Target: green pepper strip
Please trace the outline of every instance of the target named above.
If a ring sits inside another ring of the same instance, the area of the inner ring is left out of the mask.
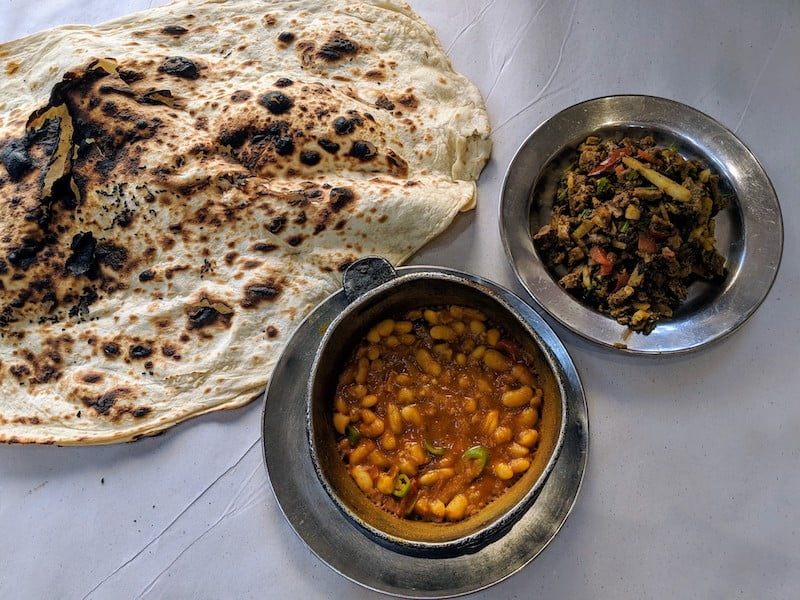
[[[473,446],[463,453],[462,459],[467,460],[477,460],[480,467],[479,474],[482,472],[488,462],[489,457],[489,453],[487,449],[481,446]]]
[[[411,482],[408,476],[402,473],[398,475],[393,492],[393,495],[399,498],[402,498],[406,496],[412,487]]]
[[[446,452],[446,448],[442,448],[434,446],[427,440],[422,441],[426,450],[431,454],[435,456],[440,456]]]
[[[356,446],[361,438],[361,434],[357,429],[352,426],[348,426],[346,433],[349,442],[351,446]]]

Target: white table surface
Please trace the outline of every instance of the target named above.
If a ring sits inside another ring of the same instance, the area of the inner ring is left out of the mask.
[[[615,93],[653,94],[686,103],[712,116],[735,132],[764,164],[781,201],[786,235],[782,265],[771,293],[758,312],[733,336],[696,354],[669,358],[637,358],[598,349],[556,325],[580,372],[587,395],[591,427],[589,461],[584,484],[569,520],[547,549],[525,569],[474,598],[800,598],[800,322],[797,296],[800,291],[798,117],[800,105],[800,4],[796,1],[639,0],[635,2],[537,0],[416,2],[411,3],[438,33],[456,68],[471,78],[485,96],[493,127],[494,153],[480,180],[478,210],[460,217],[448,232],[411,261],[461,268],[494,280],[524,294],[505,261],[497,229],[499,194],[505,168],[527,134],[549,116],[578,101]],[[260,400],[242,409],[192,420],[159,437],[124,445],[82,448],[0,446],[0,596],[7,598],[370,598],[378,596],[336,574],[310,552],[285,521],[272,492],[261,457]],[[0,0],[0,42],[61,23],[95,22],[153,5],[159,1]]]

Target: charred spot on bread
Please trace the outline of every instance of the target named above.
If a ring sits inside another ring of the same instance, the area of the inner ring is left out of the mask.
[[[273,219],[268,226],[270,233],[276,234],[281,232],[285,226],[287,221],[286,216],[278,216]]]
[[[377,153],[377,149],[371,142],[363,140],[358,140],[353,143],[349,152],[349,155],[358,159],[361,161],[368,161],[374,158]]]
[[[337,187],[331,189],[329,193],[330,203],[331,208],[334,212],[338,212],[353,201],[355,197],[354,193],[349,188],[343,187]]]
[[[349,119],[342,116],[338,116],[333,122],[333,127],[337,134],[342,135],[346,135],[353,132],[357,123],[357,121],[353,119]]]
[[[339,144],[328,139],[324,138],[320,138],[317,142],[322,149],[331,154],[335,154],[339,150],[340,146]]]
[[[231,101],[235,103],[240,103],[246,101],[252,97],[252,92],[245,90],[237,90],[231,94]]]
[[[286,156],[291,154],[294,152],[295,146],[292,137],[287,135],[288,136],[281,136],[275,139],[274,146],[277,154],[281,156]]]
[[[92,408],[100,414],[104,415],[108,415],[112,408],[120,397],[127,395],[131,392],[130,388],[122,387],[112,389],[97,397],[91,398],[82,398],[83,403],[88,407]]]
[[[164,60],[158,68],[158,71],[180,78],[191,79],[198,79],[200,76],[200,70],[197,64],[193,61],[187,58],[180,56],[172,56]]]
[[[20,180],[23,176],[33,165],[33,160],[20,140],[13,140],[5,145],[0,153],[0,161],[6,169],[11,180],[15,182]]]
[[[29,367],[23,364],[14,364],[9,367],[9,371],[12,375],[18,379],[22,379],[26,377],[32,373]]]
[[[281,92],[279,91],[272,91],[265,94],[259,99],[259,103],[266,108],[271,113],[275,115],[279,115],[287,113],[294,105],[293,100]]]
[[[15,267],[22,269],[26,269],[35,263],[39,252],[45,247],[45,239],[33,239],[25,236],[22,240],[23,246],[12,246],[7,255],[8,262]]]
[[[239,304],[245,308],[251,308],[257,306],[261,303],[266,301],[271,302],[278,298],[282,291],[282,287],[274,281],[267,281],[265,282],[253,283],[246,286],[244,290],[244,297]]]
[[[103,352],[106,356],[113,357],[118,356],[120,352],[120,347],[118,343],[113,342],[109,342],[103,345]]]
[[[391,111],[395,109],[395,104],[390,101],[385,95],[382,95],[376,100],[375,105],[380,108]]]
[[[129,353],[130,358],[137,359],[142,359],[147,357],[152,354],[152,347],[148,345],[140,344],[130,346]]]
[[[224,129],[220,134],[218,138],[219,143],[225,146],[229,146],[230,148],[237,149],[242,147],[250,134],[249,128],[236,128],[234,129]]]
[[[333,32],[326,42],[320,48],[317,53],[318,57],[328,62],[335,62],[347,56],[351,56],[358,53],[360,46],[354,41],[345,36],[342,32],[337,30]]]
[[[319,153],[315,151],[305,151],[300,154],[300,159],[301,163],[309,166],[313,166],[319,163],[321,159],[321,157]]]
[[[184,27],[176,25],[169,25],[162,28],[161,32],[165,34],[174,36],[178,37],[188,33],[188,29]]]
[[[220,316],[220,314],[217,310],[210,306],[204,306],[202,307],[198,307],[189,311],[188,318],[189,323],[188,328],[193,329],[202,327],[216,323]]]

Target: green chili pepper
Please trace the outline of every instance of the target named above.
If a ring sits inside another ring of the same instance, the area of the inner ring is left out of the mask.
[[[432,445],[428,440],[424,440],[423,442],[426,450],[431,454],[435,456],[440,456],[446,452],[446,448],[438,447]]]
[[[361,434],[356,428],[352,426],[348,426],[346,432],[347,438],[351,446],[356,446],[361,438]]]
[[[482,472],[488,462],[489,457],[489,453],[487,449],[481,446],[474,446],[465,451],[461,458],[464,460],[476,460],[480,468],[479,467],[478,475]]]
[[[601,177],[597,182],[596,187],[596,191],[598,194],[603,193],[606,189],[610,188],[610,183],[607,177]]]
[[[410,490],[412,486],[411,481],[407,475],[401,473],[397,477],[393,491],[393,495],[399,498],[402,498],[406,496]]]

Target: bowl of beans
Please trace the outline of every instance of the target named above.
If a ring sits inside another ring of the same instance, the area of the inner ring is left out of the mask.
[[[407,554],[440,556],[469,552],[501,537],[535,501],[554,466],[564,441],[567,403],[558,362],[535,327],[491,289],[470,276],[456,272],[424,271],[398,275],[386,260],[372,256],[355,263],[344,273],[343,286],[349,305],[328,327],[316,352],[308,384],[306,425],[313,466],[321,485],[343,514],[360,530],[383,545]]]

